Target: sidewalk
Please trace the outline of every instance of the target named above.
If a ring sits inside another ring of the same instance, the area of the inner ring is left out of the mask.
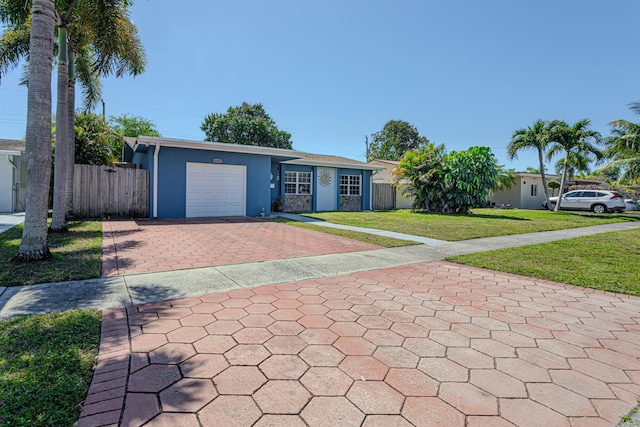
[[[0,288],[0,321],[19,315],[37,314],[76,308],[109,308],[192,296],[244,288],[340,275],[440,260],[450,256],[535,244],[640,227],[640,222],[625,222],[605,225],[544,232],[486,238],[455,242],[444,242],[431,239],[430,244],[338,254],[286,259],[175,271],[35,285],[20,287]],[[420,237],[403,235],[411,241]]]
[[[24,222],[25,218],[25,212],[16,212],[14,213],[0,213],[0,233],[4,232],[16,225]]]

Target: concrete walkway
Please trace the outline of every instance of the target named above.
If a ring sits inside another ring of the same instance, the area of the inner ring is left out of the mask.
[[[19,315],[38,314],[75,308],[107,308],[193,296],[216,292],[332,276],[445,259],[446,257],[554,241],[640,227],[640,222],[625,222],[605,225],[535,233],[477,239],[455,242],[443,242],[394,248],[266,261],[261,262],[234,264],[212,267],[75,281],[4,288],[0,286],[0,321]]]
[[[314,225],[331,228],[355,231],[376,235],[417,242],[424,244],[430,244],[441,243],[444,241],[425,237],[412,235],[411,235],[389,231],[369,228],[337,224],[299,215],[286,213],[273,213],[273,216],[286,218],[300,222],[311,223]]]
[[[25,216],[25,212],[18,212],[14,213],[0,213],[0,233],[2,233],[16,225],[20,224],[20,223],[24,222]]]

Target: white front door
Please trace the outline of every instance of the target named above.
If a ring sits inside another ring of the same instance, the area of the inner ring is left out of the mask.
[[[246,216],[246,166],[193,163],[187,163],[186,174],[186,217],[238,216]]]
[[[316,175],[316,183],[315,187],[316,191],[316,209],[319,211],[335,211],[337,208],[337,170],[334,168],[318,167]]]

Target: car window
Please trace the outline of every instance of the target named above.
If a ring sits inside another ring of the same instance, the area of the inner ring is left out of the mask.
[[[596,195],[596,197],[605,197],[609,194],[601,192],[597,192]]]
[[[624,196],[620,193],[616,192],[612,192],[614,195],[620,198],[623,198],[624,200]]]
[[[578,191],[573,192],[567,193],[566,197],[570,198],[581,197],[582,192]]]
[[[594,191],[584,191],[581,197],[596,197],[596,192]]]

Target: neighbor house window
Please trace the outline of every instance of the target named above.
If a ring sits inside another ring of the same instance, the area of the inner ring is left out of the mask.
[[[531,195],[532,197],[536,197],[537,195],[537,184],[532,184],[531,187]]]
[[[285,194],[298,195],[308,195],[312,194],[311,179],[311,172],[291,172],[287,171],[285,174]]]
[[[359,196],[361,195],[361,175],[340,175],[340,195]]]

